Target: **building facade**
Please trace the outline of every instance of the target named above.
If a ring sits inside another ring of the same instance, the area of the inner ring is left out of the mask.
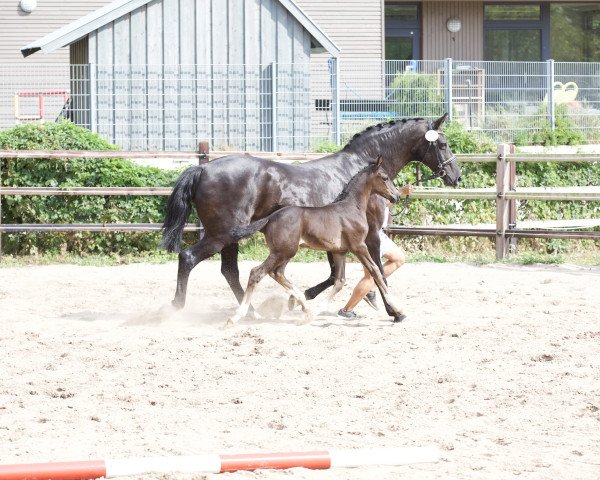
[[[298,4],[340,48],[341,62],[371,60],[437,60],[445,58],[464,60],[484,60],[541,61],[551,58],[558,61],[593,62],[600,61],[600,2],[574,0],[526,2],[519,0],[470,1],[323,0],[295,0]],[[32,0],[0,0],[0,63],[28,62],[33,63],[66,63],[69,58],[69,48],[62,48],[42,57],[37,56],[24,60],[20,50],[23,46],[112,2],[105,0],[39,0],[31,12],[24,11],[20,6]],[[189,8],[188,2],[180,1],[177,8]]]
[[[356,0],[337,1],[297,0],[302,7],[340,47],[342,60],[378,59],[383,60],[437,60],[448,58],[463,60],[496,61],[540,61],[551,59],[559,61],[590,62],[600,61],[600,2],[579,1],[575,0],[524,2],[520,0],[460,1],[447,0],[438,1]]]

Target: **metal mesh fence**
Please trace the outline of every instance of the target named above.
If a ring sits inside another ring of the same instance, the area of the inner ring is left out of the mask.
[[[213,150],[237,149],[271,151],[313,150],[324,143],[344,143],[355,133],[374,123],[402,117],[436,117],[447,111],[467,129],[485,134],[496,141],[513,141],[519,137],[566,122],[583,133],[590,143],[600,140],[600,63],[538,62],[429,61],[348,62],[342,65],[336,60],[321,59],[308,64],[228,65],[0,65],[0,128],[5,129],[20,123],[50,121],[67,118],[100,134],[123,149],[142,150],[194,150],[199,141],[208,140]]]

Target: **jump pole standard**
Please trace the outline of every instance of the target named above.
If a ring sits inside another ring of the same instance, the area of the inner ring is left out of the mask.
[[[189,456],[154,458],[137,458],[118,460],[100,460],[48,463],[0,465],[0,480],[88,480],[100,478],[108,478],[155,473],[221,473],[242,470],[273,469],[285,469],[297,467],[312,469],[326,469],[344,467],[354,467],[378,465],[397,466],[421,463],[438,462],[440,455],[439,449],[432,447],[408,447],[404,448],[347,449],[297,452],[241,454],[230,455],[207,454],[196,456]]]

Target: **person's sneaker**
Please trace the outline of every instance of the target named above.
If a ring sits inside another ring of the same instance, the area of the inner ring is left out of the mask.
[[[340,309],[337,314],[338,317],[349,319],[354,319],[358,318],[358,315],[353,311],[347,311],[343,309]]]
[[[377,304],[376,296],[376,292],[374,291],[369,291],[363,299],[369,306],[376,310],[380,310]]]

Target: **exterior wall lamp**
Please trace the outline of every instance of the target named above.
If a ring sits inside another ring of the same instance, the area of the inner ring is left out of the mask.
[[[30,13],[34,11],[36,9],[37,5],[37,1],[35,0],[20,0],[19,5],[20,9],[24,12],[26,13]]]
[[[447,20],[446,25],[448,31],[452,33],[456,33],[460,31],[462,26],[462,23],[460,19],[456,17],[452,17]]]

